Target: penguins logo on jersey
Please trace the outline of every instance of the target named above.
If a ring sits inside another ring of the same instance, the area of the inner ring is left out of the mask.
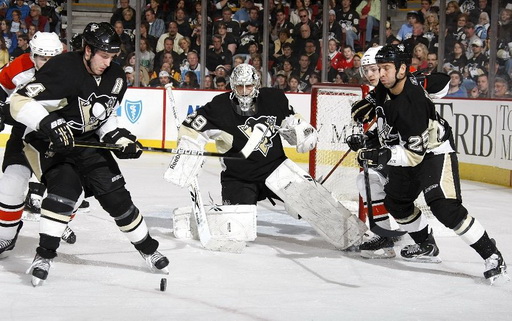
[[[94,130],[101,126],[111,115],[116,105],[117,97],[105,95],[96,96],[93,92],[87,99],[78,98],[82,122],[80,123],[73,121],[69,121],[68,125],[72,128],[79,131],[86,132]]]
[[[257,118],[249,117],[243,125],[238,126],[239,130],[248,138],[252,134],[252,130],[257,123],[261,123],[268,127],[268,130],[264,138],[260,144],[257,148],[265,157],[268,153],[273,144],[273,139],[278,132],[278,128],[276,126],[277,117],[273,116],[261,116]]]

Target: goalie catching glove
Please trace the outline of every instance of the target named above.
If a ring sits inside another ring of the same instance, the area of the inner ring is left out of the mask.
[[[165,180],[181,187],[188,187],[198,174],[204,162],[205,158],[204,156],[199,156],[183,154],[175,154],[172,158],[168,168],[163,176]],[[192,150],[203,151],[204,143],[187,136],[182,136],[177,147],[178,150]]]
[[[62,118],[55,113],[50,113],[40,121],[39,126],[39,130],[47,136],[50,140],[50,150],[54,152],[62,152],[70,150],[74,147],[74,137],[70,127],[67,124],[66,120]]]
[[[302,153],[308,152],[315,148],[318,138],[318,134],[315,128],[305,121],[299,114],[289,116],[284,119],[279,130],[280,135],[291,145],[296,145],[297,152]]]
[[[136,136],[126,129],[122,128],[117,128],[112,131],[105,134],[102,139],[104,142],[109,143],[120,145],[123,147],[121,150],[115,150],[114,153],[118,159],[135,159],[140,157],[143,151],[142,148],[142,143],[138,142]]]
[[[374,149],[365,149],[367,148],[360,149],[357,155],[357,160],[361,167],[363,167],[363,161],[367,161],[368,166],[372,166],[375,167],[381,164],[386,165],[391,158],[391,149],[384,147],[380,148]]]

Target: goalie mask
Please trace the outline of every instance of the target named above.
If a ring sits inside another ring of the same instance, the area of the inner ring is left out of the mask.
[[[35,70],[39,70],[42,66],[48,59],[40,62],[35,60],[38,57],[52,57],[61,54],[63,50],[63,45],[58,37],[55,33],[46,32],[42,32],[38,31],[34,35],[32,39],[29,43],[31,51],[30,55],[31,59],[34,63]]]
[[[255,99],[259,95],[260,77],[254,67],[248,64],[240,64],[233,69],[230,79],[230,83],[232,90],[230,97],[237,108],[237,112],[246,115],[255,113]]]

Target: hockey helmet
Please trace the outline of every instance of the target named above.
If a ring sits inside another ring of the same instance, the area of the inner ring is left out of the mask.
[[[86,26],[82,35],[84,45],[86,44],[96,49],[104,51],[110,53],[119,53],[121,45],[121,40],[118,34],[116,33],[114,28],[109,23],[105,22],[98,23],[92,22]]]
[[[407,51],[407,50],[403,44],[396,45],[387,45],[381,48],[375,56],[376,63],[394,63],[397,71],[403,63],[406,67],[410,66],[412,61],[412,57],[411,53]]]
[[[233,94],[237,98],[240,109],[245,112],[254,104],[253,100],[257,97],[259,93],[260,83],[260,77],[255,68],[251,65],[243,63],[238,65],[234,68],[230,77],[230,85],[232,89],[232,93],[231,97],[233,98]],[[253,86],[252,90],[247,94],[245,90],[245,86]],[[237,86],[243,86],[243,91],[241,92],[237,91]]]
[[[365,52],[362,58],[361,59],[361,66],[365,66],[370,65],[377,64],[375,57],[379,50],[383,48],[383,46],[379,46],[375,47],[372,47],[365,51]]]
[[[48,32],[43,32],[37,31],[29,43],[31,51],[31,56],[33,59],[35,55],[42,56],[50,56],[52,57],[61,54],[63,50],[63,45],[60,40],[57,34]]]
[[[71,42],[71,46],[73,51],[77,51],[82,49],[83,47],[83,39],[82,34],[76,34],[72,37]]]

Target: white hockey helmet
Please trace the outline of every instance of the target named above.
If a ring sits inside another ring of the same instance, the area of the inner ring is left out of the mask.
[[[379,46],[375,47],[372,47],[370,48],[366,51],[365,52],[361,60],[361,66],[365,66],[375,64],[377,63],[375,57],[378,52],[382,47],[383,46]]]
[[[29,43],[31,50],[31,56],[33,59],[35,55],[42,56],[50,56],[52,57],[61,54],[63,50],[63,45],[58,37],[56,33],[50,32],[43,32],[37,31],[34,35],[32,39]]]
[[[370,84],[372,86],[376,86],[379,80],[378,73],[378,68],[376,58],[375,58],[377,54],[382,47],[381,45],[376,47],[372,47],[367,50],[366,51],[361,59],[361,65],[359,69],[361,76],[366,78],[366,79]]]
[[[259,92],[260,84],[260,77],[255,68],[251,65],[243,63],[238,65],[234,68],[230,77],[230,85],[232,89],[232,93],[231,98],[233,98],[233,94],[237,98],[240,109],[245,112],[249,110],[254,103],[254,99],[258,96]],[[248,94],[245,89],[245,86],[253,86],[252,90]],[[242,92],[237,91],[237,86],[243,86]]]

